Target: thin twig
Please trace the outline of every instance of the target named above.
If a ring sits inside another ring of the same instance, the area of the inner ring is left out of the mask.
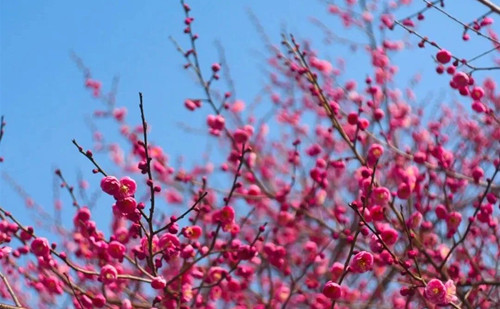
[[[22,307],[22,306],[15,293],[7,279],[5,275],[0,271],[0,277],[4,283],[16,306],[18,307]]]

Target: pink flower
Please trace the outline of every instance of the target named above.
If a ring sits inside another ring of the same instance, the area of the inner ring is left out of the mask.
[[[116,177],[112,176],[107,176],[103,178],[102,179],[100,185],[102,190],[106,193],[110,195],[114,195],[118,193],[120,189],[120,183]]]
[[[448,229],[448,231],[455,232],[456,232],[460,224],[462,219],[462,215],[458,212],[453,212],[449,213],[447,218],[446,221]]]
[[[50,246],[48,240],[45,238],[39,238],[41,237],[34,239],[31,244],[31,252],[37,256],[48,256],[50,252]]]
[[[425,298],[429,301],[434,304],[439,304],[443,303],[445,298],[446,292],[445,287],[441,280],[437,279],[431,279],[427,284],[424,291]]]
[[[138,246],[134,252],[135,254],[139,254],[145,256],[149,255],[149,242],[147,237],[143,236],[140,241],[140,246]],[[152,252],[155,253],[159,250],[158,246],[159,240],[157,235],[154,235],[152,241]]]
[[[247,142],[249,138],[249,133],[242,129],[237,129],[234,133],[233,137],[234,137],[235,142],[238,143],[242,144]]]
[[[74,218],[74,221],[75,225],[79,225],[86,222],[90,219],[91,215],[91,213],[88,207],[83,207],[79,209]]]
[[[233,208],[229,206],[225,206],[214,214],[213,218],[215,222],[220,222],[225,225],[225,224],[229,224],[233,222],[235,216],[235,212]]]
[[[397,195],[400,199],[407,199],[410,197],[411,193],[411,187],[406,183],[402,183],[398,186]]]
[[[368,152],[368,157],[373,159],[373,161],[375,161],[379,158],[381,157],[384,152],[384,149],[382,145],[378,144],[372,144],[369,149]]]
[[[116,202],[116,206],[121,213],[124,214],[130,214],[134,213],[137,207],[137,204],[134,198],[132,197],[128,197],[119,200]]]
[[[161,289],[165,288],[166,284],[166,280],[162,277],[154,277],[151,283],[152,288],[155,289]]]
[[[184,247],[181,252],[180,255],[182,258],[187,259],[195,256],[195,251],[192,245],[188,245]]]
[[[391,193],[390,192],[387,188],[383,187],[378,187],[373,190],[373,197],[376,203],[382,205],[383,205],[387,202],[388,202],[391,197]]]
[[[47,290],[53,293],[58,294],[62,294],[63,292],[62,286],[60,281],[59,281],[57,277],[53,276],[48,276],[50,277],[44,277],[42,280],[43,283]]]
[[[398,238],[398,232],[395,230],[391,228],[387,228],[387,229],[382,230],[380,235],[383,241],[389,246],[393,245],[397,242]]]
[[[361,251],[355,255],[351,261],[350,265],[350,270],[355,273],[363,273],[368,271],[372,269],[374,258],[372,254],[366,251]]]
[[[408,227],[412,229],[415,229],[419,227],[423,219],[423,216],[421,212],[417,211],[410,216],[410,217],[407,222]]]
[[[446,303],[456,302],[458,299],[456,295],[456,287],[453,280],[449,280],[445,283],[446,295],[445,299]]]
[[[325,285],[322,292],[325,296],[331,299],[335,299],[333,300],[339,299],[342,295],[342,290],[341,286],[336,283],[332,281],[328,281]]]
[[[12,248],[10,247],[5,246],[0,248],[0,259],[2,259],[2,258],[7,256],[12,252]]]
[[[179,252],[180,242],[177,236],[167,233],[160,237],[158,244],[160,250],[164,250],[165,255],[168,257],[174,256],[175,255]]]
[[[378,253],[382,252],[384,248],[383,247],[381,243],[375,235],[372,235],[370,241],[369,245],[371,250],[376,253]]]
[[[107,251],[110,256],[117,259],[122,260],[125,254],[126,248],[123,244],[117,241],[111,241],[109,244]]]
[[[104,283],[105,284],[111,283],[115,281],[117,279],[118,273],[115,267],[109,264],[103,266],[100,273],[100,278],[99,276],[100,281]]]
[[[449,279],[444,285],[441,280],[437,279],[431,279],[427,284],[424,291],[424,295],[426,299],[430,302],[434,304],[447,304],[453,302],[457,300],[456,293],[456,287],[453,281]]]
[[[113,194],[116,200],[119,200],[124,198],[133,196],[135,194],[136,188],[136,184],[134,180],[129,177],[124,177],[120,179],[120,186],[118,191]]]
[[[218,266],[213,266],[215,267],[210,268],[207,281],[210,282],[216,282],[220,280],[227,275],[227,271],[223,268]]]
[[[305,252],[304,257],[307,258],[308,261],[314,261],[314,260],[316,257],[318,249],[318,247],[316,243],[312,241],[307,241],[304,246],[304,250]]]
[[[189,226],[191,227],[187,227],[183,230],[183,234],[186,238],[191,239],[197,239],[201,236],[202,232],[202,231],[201,227],[197,226]]]
[[[380,221],[384,219],[384,213],[385,211],[383,207],[379,205],[375,205],[369,210],[371,217],[371,219],[374,221]]]

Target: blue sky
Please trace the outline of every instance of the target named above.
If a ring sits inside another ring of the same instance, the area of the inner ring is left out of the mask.
[[[35,200],[52,213],[53,185],[53,169],[59,167],[73,185],[79,172],[90,182],[92,189],[97,187],[99,179],[90,173],[90,163],[77,152],[71,141],[74,137],[84,146],[91,146],[91,134],[85,120],[99,104],[83,86],[83,76],[69,55],[74,51],[91,70],[94,78],[102,81],[104,90],[109,90],[113,77],[118,76],[120,80],[117,95],[117,105],[127,107],[130,123],[139,123],[138,92],[143,91],[147,116],[153,129],[150,138],[163,146],[174,157],[183,154],[187,160],[200,162],[199,149],[204,150],[210,142],[206,137],[186,134],[177,123],[182,122],[194,128],[205,128],[206,110],[196,113],[187,112],[182,104],[185,98],[199,96],[201,92],[195,83],[192,75],[182,69],[182,59],[167,37],[171,35],[184,45],[188,42],[183,34],[183,13],[178,1],[133,2],[129,1],[20,1],[0,2],[0,113],[6,116],[7,125],[4,139],[0,145],[0,155],[6,159],[0,166],[1,173],[9,175]],[[336,18],[329,16],[323,1],[191,1],[195,32],[200,34],[199,47],[202,65],[208,70],[211,64],[219,59],[214,42],[218,40],[223,46],[236,87],[238,98],[250,102],[268,80],[265,71],[265,47],[246,10],[251,9],[263,25],[272,42],[279,45],[281,31],[285,29],[300,38],[310,38],[322,58],[334,60],[345,56],[351,77],[360,83],[370,71],[367,59],[341,46],[324,46],[322,32],[308,20],[312,16],[320,19],[337,33],[357,41],[367,42],[359,31],[345,31]],[[430,92],[435,96],[446,89],[447,81],[433,74],[432,56],[436,50],[426,49],[395,56],[393,60],[401,65],[400,76],[403,86],[410,76],[420,72],[425,76],[422,85],[415,90],[421,99]],[[421,31],[451,50],[458,50],[466,59],[491,47],[491,43],[474,39],[474,43],[463,44],[460,40],[460,27],[432,11]],[[34,219],[27,215],[23,201],[2,176],[0,180],[0,204],[31,225]],[[473,17],[486,11],[474,1],[460,1],[451,8],[458,18]],[[107,123],[95,122],[106,133],[115,134],[116,127]],[[396,28],[394,36],[405,37],[404,31]],[[399,18],[412,11],[404,9]]]
[[[185,46],[187,42],[182,32],[184,19],[181,5],[176,1],[155,1],[148,5],[127,1],[119,3],[97,1],[83,2],[51,1],[18,1],[0,3],[1,47],[1,74],[0,111],[7,119],[6,133],[0,145],[0,153],[6,160],[0,167],[3,175],[8,175],[29,195],[49,213],[53,213],[53,170],[59,167],[70,183],[75,185],[78,172],[90,182],[91,188],[97,188],[99,178],[90,173],[91,164],[77,152],[71,141],[75,137],[82,146],[91,147],[91,134],[86,121],[95,109],[102,107],[83,86],[83,76],[70,56],[72,51],[78,55],[92,72],[92,77],[101,81],[105,92],[109,90],[114,77],[120,77],[116,105],[128,107],[129,123],[139,123],[138,92],[143,91],[148,119],[153,129],[151,139],[164,146],[173,158],[182,154],[198,162],[201,158],[189,154],[198,154],[200,148],[204,150],[208,141],[205,137],[189,136],[191,143],[186,143],[186,133],[177,125],[181,121],[195,128],[204,128],[207,109],[202,113],[188,113],[183,106],[184,99],[201,95],[191,74],[182,69],[182,59],[168,38],[172,36]],[[236,88],[241,99],[251,100],[264,84],[267,76],[262,73],[264,58],[256,54],[265,50],[259,36],[248,15],[247,9],[253,10],[268,32],[274,43],[279,43],[281,30],[285,24],[290,31],[299,34],[312,27],[306,18],[318,12],[326,16],[325,6],[317,1],[308,7],[296,2],[281,1],[269,5],[267,1],[247,1],[220,3],[197,1],[191,3],[195,20],[194,27],[200,35],[199,44],[202,64],[207,68],[219,58],[214,42],[219,41],[224,48],[234,79],[238,81]],[[0,204],[28,224],[33,224],[33,216],[27,213],[23,200],[2,176],[0,180]],[[94,123],[107,134],[116,137],[116,126],[104,121]],[[60,192],[67,208],[71,209],[66,192]],[[106,162],[106,156],[100,156],[99,160]]]

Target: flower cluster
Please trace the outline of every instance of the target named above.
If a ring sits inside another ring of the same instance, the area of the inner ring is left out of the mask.
[[[136,189],[136,184],[134,180],[129,177],[124,177],[119,180],[115,177],[111,176],[107,176],[101,179],[101,189],[106,193],[113,196],[117,202],[113,207],[120,213],[130,218],[137,217],[139,214],[137,207],[137,203],[134,196]]]

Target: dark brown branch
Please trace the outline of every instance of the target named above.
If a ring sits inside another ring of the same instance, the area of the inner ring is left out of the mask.
[[[79,152],[85,156],[93,163],[96,168],[95,172],[96,171],[104,176],[108,176],[107,175],[104,171],[98,164],[94,159],[92,153],[87,151],[86,153],[83,149],[84,148],[80,146],[74,138],[72,141],[72,142],[77,148]]]

